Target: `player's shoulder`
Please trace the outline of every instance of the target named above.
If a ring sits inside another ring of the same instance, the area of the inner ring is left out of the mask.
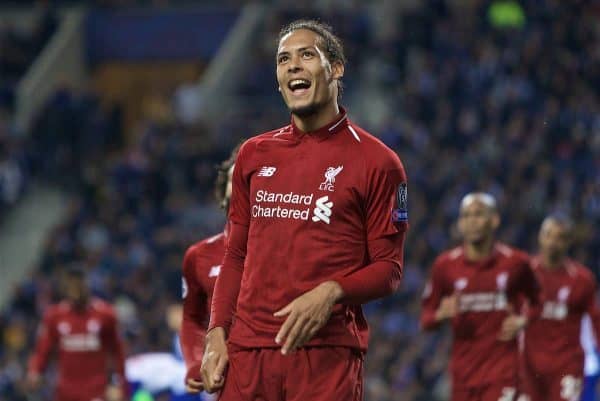
[[[464,251],[462,246],[458,246],[447,250],[438,255],[434,261],[434,267],[440,268],[444,268],[452,265],[458,262],[462,259],[464,255]]]
[[[215,235],[202,239],[191,245],[187,248],[186,253],[186,258],[189,257],[193,258],[198,256],[205,252],[209,251],[213,248],[219,247],[224,245],[225,238],[225,234],[222,232]]]
[[[95,297],[91,299],[90,304],[91,309],[96,313],[97,313],[103,317],[110,318],[114,318],[116,315],[115,307],[106,301]]]
[[[583,280],[593,283],[595,282],[595,278],[593,273],[588,267],[569,258],[566,262],[566,267],[568,272],[576,276],[581,278]]]
[[[494,247],[498,254],[503,258],[508,259],[516,265],[524,265],[529,267],[531,263],[531,258],[529,254],[524,251],[512,246],[502,242],[497,242]]]
[[[44,317],[47,319],[55,319],[65,315],[69,314],[71,309],[69,304],[65,301],[62,301],[55,304],[48,306],[44,311]]]
[[[357,146],[357,147],[367,160],[368,162],[377,166],[391,168],[397,167],[403,169],[402,163],[398,154],[391,149],[378,138],[363,128],[351,121],[348,121],[348,126],[347,128],[350,132]]]
[[[245,141],[242,145],[241,149],[244,149],[246,152],[253,149],[262,144],[266,143],[270,143],[274,141],[278,142],[289,138],[292,134],[292,125],[288,123],[288,125],[261,133],[252,136]]]
[[[239,149],[236,164],[245,164],[248,160],[252,160],[253,155],[255,155],[258,148],[264,149],[264,146],[278,145],[292,138],[292,128],[291,124],[279,128],[261,133],[250,137],[243,142]]]

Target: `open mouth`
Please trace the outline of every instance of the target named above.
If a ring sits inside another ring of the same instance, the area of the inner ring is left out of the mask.
[[[301,79],[293,79],[288,83],[288,87],[292,92],[295,95],[302,95],[306,93],[311,86],[311,82],[309,80]]]

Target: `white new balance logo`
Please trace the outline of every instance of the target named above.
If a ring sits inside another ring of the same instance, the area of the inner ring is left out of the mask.
[[[264,166],[260,169],[260,170],[257,176],[262,177],[260,176],[269,177],[273,176],[276,171],[276,167]]]
[[[333,201],[329,201],[328,196],[323,197],[319,198],[315,201],[315,207],[313,211],[314,214],[312,218],[314,222],[322,221],[326,223],[326,224],[330,224],[330,217],[332,214]]]

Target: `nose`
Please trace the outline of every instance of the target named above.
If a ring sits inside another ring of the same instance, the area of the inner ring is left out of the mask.
[[[288,65],[288,72],[293,73],[300,71],[302,69],[301,64],[301,60],[299,56],[300,55],[292,55],[291,58],[290,62]]]

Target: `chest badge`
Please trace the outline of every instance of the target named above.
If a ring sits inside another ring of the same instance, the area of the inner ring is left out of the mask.
[[[507,272],[503,272],[499,274],[498,274],[496,278],[496,282],[498,291],[502,292],[506,291],[508,279],[508,274]]]
[[[324,174],[325,180],[320,184],[319,188],[320,190],[333,192],[335,188],[334,187],[335,180],[337,175],[343,170],[343,165],[336,167],[328,167]]]
[[[87,331],[91,333],[98,333],[100,330],[100,323],[99,321],[95,319],[92,319],[87,322]]]
[[[571,291],[569,287],[568,286],[564,286],[560,288],[557,295],[558,301],[562,303],[566,303],[569,297]]]
[[[68,322],[64,321],[62,321],[58,324],[57,329],[61,335],[66,335],[70,333],[71,331],[71,326]]]
[[[459,291],[459,292],[463,290],[467,287],[468,283],[468,279],[463,277],[458,279],[454,282],[454,287],[455,291]]]

